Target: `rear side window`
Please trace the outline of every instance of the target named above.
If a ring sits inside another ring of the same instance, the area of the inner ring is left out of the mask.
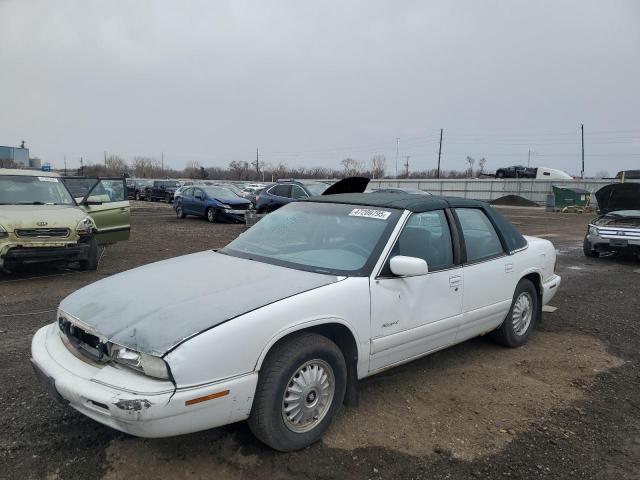
[[[297,185],[293,185],[292,188],[292,198],[296,199],[301,198],[305,198],[309,196],[306,193],[301,187]]]
[[[481,209],[463,208],[458,208],[456,211],[461,225],[465,243],[468,262],[474,262],[496,256],[504,253],[504,250],[497,234],[490,220]]]
[[[402,231],[392,251],[390,258],[396,255],[400,255],[421,258],[425,260],[430,271],[447,268],[453,265],[453,256],[452,239],[448,222],[443,210],[412,214]],[[386,266],[384,271],[385,276],[391,273]]]
[[[269,193],[276,196],[285,197],[289,198],[291,195],[291,185],[276,185]]]

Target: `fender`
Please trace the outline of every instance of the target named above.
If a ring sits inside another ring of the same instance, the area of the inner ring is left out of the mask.
[[[264,346],[255,364],[254,371],[259,372],[266,356],[275,343],[287,336],[295,332],[307,329],[316,326],[330,324],[339,324],[346,327],[354,337],[358,354],[358,377],[362,378],[368,369],[368,356],[363,359],[360,339],[352,325],[344,319],[339,317],[321,317],[308,320],[301,323],[290,325],[274,334]],[[361,365],[364,361],[365,365]]]

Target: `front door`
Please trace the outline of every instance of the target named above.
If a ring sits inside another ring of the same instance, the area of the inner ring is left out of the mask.
[[[201,216],[205,216],[206,207],[205,209],[206,204],[205,200],[206,198],[205,194],[203,190],[199,188],[194,188],[192,208],[193,214]]]
[[[371,282],[371,324],[372,334],[370,358],[370,371],[374,372],[444,347],[453,343],[462,317],[463,283],[462,269],[454,252],[451,230],[447,216],[443,210],[411,214],[381,271]],[[389,269],[389,259],[396,255],[422,258],[427,262],[429,274],[412,277],[395,277]]]
[[[129,239],[130,231],[130,204],[126,197],[126,184],[124,178],[67,177],[63,180],[81,208],[91,216],[96,226],[96,238],[99,244],[106,244]]]
[[[456,208],[456,212],[461,226],[466,252],[466,258],[464,267],[465,291],[463,306],[464,316],[456,340],[461,341],[491,331],[501,324],[509,310],[517,281],[514,272],[513,257],[507,255],[494,226],[481,208]]]

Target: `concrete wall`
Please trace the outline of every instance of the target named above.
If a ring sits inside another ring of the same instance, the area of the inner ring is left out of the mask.
[[[618,182],[614,180],[567,180],[507,179],[446,179],[442,180],[432,179],[417,180],[409,179],[383,179],[379,180],[371,180],[369,184],[370,189],[389,187],[419,188],[435,195],[453,196],[479,200],[490,201],[511,194],[520,196],[542,205],[546,202],[547,195],[553,194],[552,186],[584,189],[594,193],[605,185]]]

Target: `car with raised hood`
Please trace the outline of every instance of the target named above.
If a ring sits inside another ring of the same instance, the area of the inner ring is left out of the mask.
[[[245,222],[245,214],[253,205],[250,201],[237,195],[233,191],[226,187],[217,185],[210,186],[206,185],[194,185],[180,192],[180,195],[175,199],[174,206],[175,211],[178,218],[184,218],[190,215],[206,218],[210,223],[219,222]]]
[[[589,222],[583,245],[584,255],[588,257],[597,257],[605,253],[628,253],[633,254],[640,258],[640,183],[619,183],[607,185],[595,193],[600,215]]]
[[[308,180],[281,179],[274,184],[265,188],[256,195],[255,199],[255,203],[258,213],[269,213],[289,203],[306,199],[313,196],[343,193],[354,191],[359,191],[363,192],[368,184],[369,179],[364,177],[348,177],[330,185],[324,182]]]
[[[319,440],[344,402],[356,405],[358,380],[485,333],[509,348],[525,344],[545,305],[559,288],[560,278],[555,272],[556,250],[548,240],[522,236],[504,217],[485,203],[463,199],[401,194],[352,193],[319,196],[286,205],[257,223],[219,251],[205,251],[139,267],[104,279],[76,291],[60,303],[55,322],[37,331],[32,342],[32,363],[54,397],[103,424],[141,437],[160,437],[188,433],[246,420],[254,434],[268,446],[281,451],[297,450]],[[180,282],[166,282],[166,277],[180,278]]]
[[[14,169],[0,169],[0,269],[10,271],[22,265],[49,263],[79,263],[81,269],[90,270],[98,268],[98,245],[112,243],[128,238],[130,227],[129,203],[125,197],[126,188],[123,178],[60,177],[57,173]]]

